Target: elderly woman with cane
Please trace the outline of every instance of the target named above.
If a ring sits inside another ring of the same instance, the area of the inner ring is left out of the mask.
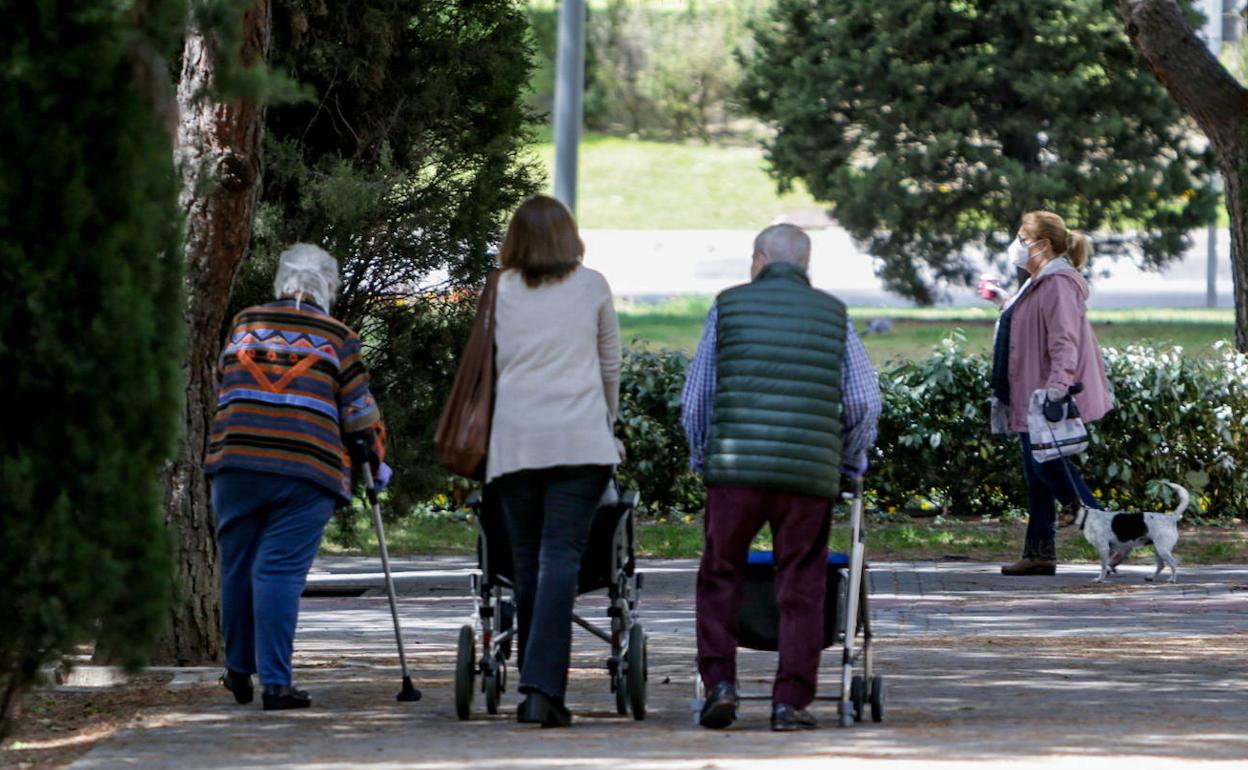
[[[1087,261],[1089,248],[1086,236],[1068,229],[1063,219],[1050,211],[1026,212],[1009,252],[1013,264],[1028,277],[1012,298],[987,281],[981,287],[981,295],[1003,306],[994,339],[992,375],[992,432],[1019,434],[1024,474],[1028,490],[1029,521],[1021,560],[1002,566],[1002,574],[1016,576],[1056,574],[1056,498],[1071,509],[1080,504],[1102,508],[1067,457],[1038,463],[1033,455],[1028,417],[1029,403],[1035,390],[1044,390],[1048,399],[1056,404],[1072,396],[1084,421],[1097,421],[1113,408],[1113,399],[1097,339],[1087,316],[1088,284],[1078,271]]]
[[[300,597],[325,527],[336,507],[349,502],[352,464],[347,447],[363,445],[367,450],[353,462],[369,462],[378,486],[384,486],[391,472],[385,465],[381,415],[371,393],[357,333],[328,314],[340,284],[336,259],[316,245],[295,244],[281,254],[274,284],[276,301],[245,309],[234,320],[218,365],[218,407],[212,426],[205,470],[211,482],[221,563],[222,606],[227,668],[222,680],[239,703],[249,703],[254,695],[251,674],[259,672],[265,711],[309,707],[310,695],[293,687],[291,660]]]

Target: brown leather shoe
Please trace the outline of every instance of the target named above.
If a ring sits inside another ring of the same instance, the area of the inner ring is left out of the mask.
[[[1001,574],[1009,576],[1052,576],[1056,574],[1056,561],[1025,558],[1011,564],[1003,565],[1001,569]]]

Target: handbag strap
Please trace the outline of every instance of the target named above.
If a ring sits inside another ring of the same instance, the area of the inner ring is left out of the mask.
[[[481,308],[478,313],[483,319],[484,328],[492,340],[494,336],[494,323],[496,311],[498,285],[502,269],[494,269],[487,277],[486,283],[481,298]]]
[[[485,285],[480,296],[478,305],[469,339],[470,346],[484,335],[492,348],[494,339],[494,321],[497,298],[497,289],[501,269],[495,269],[488,274]]]

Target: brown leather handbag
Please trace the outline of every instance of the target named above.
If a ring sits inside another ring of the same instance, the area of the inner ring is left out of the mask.
[[[495,377],[494,358],[495,345],[494,328],[497,287],[500,270],[489,275],[478,305],[476,317],[449,395],[433,437],[434,448],[439,461],[451,472],[471,479],[484,480],[495,393]]]

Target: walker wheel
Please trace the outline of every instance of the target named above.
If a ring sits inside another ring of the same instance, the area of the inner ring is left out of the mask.
[[[463,625],[460,630],[458,640],[454,682],[456,714],[459,720],[466,720],[470,718],[474,691],[474,682],[476,670],[475,646],[474,631],[472,625]]]
[[[850,692],[850,700],[853,706],[854,721],[861,721],[864,715],[865,695],[865,683],[862,675],[856,675],[852,678]]]
[[[622,716],[628,716],[630,707],[627,680],[626,676],[617,674],[612,677],[615,696],[617,713]]]
[[[872,718],[873,722],[882,722],[884,717],[885,693],[884,678],[878,675],[872,678],[870,699]]]
[[[495,673],[484,675],[482,685],[484,691],[487,713],[491,715],[496,715],[499,713],[500,691],[501,690],[499,676]]]

